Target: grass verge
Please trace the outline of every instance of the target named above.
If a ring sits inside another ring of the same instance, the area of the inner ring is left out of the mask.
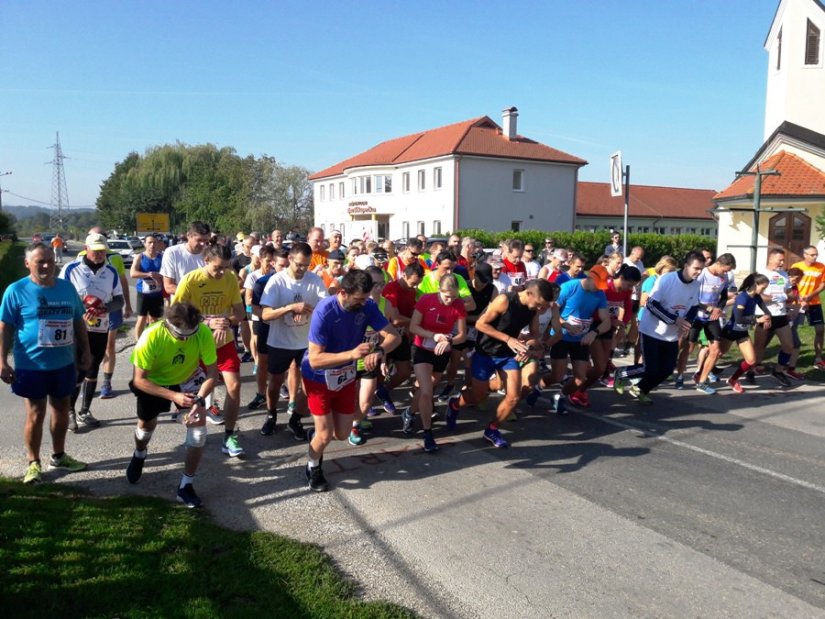
[[[148,618],[153,617],[218,618],[288,617],[293,618],[398,618],[415,616],[410,610],[385,602],[365,602],[355,599],[355,586],[343,578],[320,549],[265,532],[244,533],[224,529],[212,523],[206,513],[179,507],[159,499],[136,497],[96,498],[77,488],[50,484],[25,485],[0,478],[0,591],[4,615],[17,618],[72,617]]]

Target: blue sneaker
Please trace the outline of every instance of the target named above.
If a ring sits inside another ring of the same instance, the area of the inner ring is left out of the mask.
[[[446,422],[448,429],[455,430],[457,426],[457,418],[460,412],[459,401],[460,400],[459,396],[455,396],[450,398],[447,405]]]
[[[240,360],[243,363],[253,362],[253,357],[250,351],[245,351],[242,356]]]
[[[525,399],[525,401],[530,407],[534,407],[538,399],[541,395],[541,390],[537,387],[533,387],[531,391]]]
[[[712,372],[711,371],[708,375],[708,382],[711,383],[718,383],[720,380],[719,376]]]
[[[406,407],[402,412],[402,432],[407,435],[411,435],[415,433],[415,416],[410,407]]]
[[[433,435],[432,430],[426,430],[423,432],[424,444],[424,452],[431,453],[437,451],[438,447],[434,439]]]
[[[702,382],[696,384],[696,390],[703,393],[708,395],[712,395],[716,393],[716,389],[711,386],[708,382]]]
[[[681,390],[684,389],[684,377],[682,374],[678,374],[675,379],[674,381],[674,385],[677,390]]]
[[[231,434],[225,438],[222,448],[223,453],[231,457],[241,457],[244,453],[244,449],[240,445],[237,434]]]
[[[509,447],[509,443],[503,438],[498,428],[493,428],[488,426],[484,431],[483,435],[485,439],[492,443],[495,447],[500,448],[505,448]]]
[[[113,390],[111,384],[105,383],[101,386],[99,398],[102,399],[110,399],[116,397],[116,395]]]
[[[390,394],[386,387],[382,383],[376,390],[376,394],[381,401],[382,401],[384,410],[389,414],[396,414],[397,410],[392,399]]]

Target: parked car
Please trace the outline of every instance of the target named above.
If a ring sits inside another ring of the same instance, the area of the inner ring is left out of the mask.
[[[125,267],[130,268],[134,260],[135,252],[133,247],[130,241],[123,239],[110,239],[108,243],[110,251],[118,254],[122,257]]]

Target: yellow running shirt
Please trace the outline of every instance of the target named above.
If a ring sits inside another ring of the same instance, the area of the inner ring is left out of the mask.
[[[233,305],[243,304],[240,294],[237,276],[231,269],[226,270],[222,278],[218,279],[208,276],[204,266],[186,274],[179,283],[172,302],[187,302],[195,306],[203,315],[206,320],[213,317],[231,317]],[[225,342],[233,341],[231,330],[227,330]]]
[[[196,334],[184,340],[179,340],[170,334],[162,320],[147,327],[142,334],[130,357],[131,364],[148,372],[148,380],[158,385],[166,387],[182,384],[195,372],[201,360],[206,366],[217,362],[216,346],[211,331],[205,324],[201,324]]]

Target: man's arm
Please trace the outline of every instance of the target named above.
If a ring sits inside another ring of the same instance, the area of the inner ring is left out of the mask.
[[[12,348],[14,336],[16,330],[13,325],[0,321],[0,379],[7,384],[11,384],[14,380],[14,373],[12,368],[8,361],[8,356]]]

